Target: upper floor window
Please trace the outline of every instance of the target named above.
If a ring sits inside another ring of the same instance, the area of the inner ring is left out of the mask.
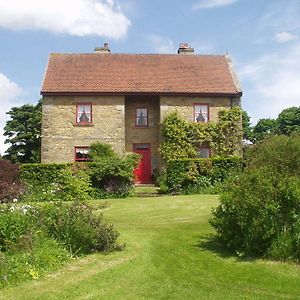
[[[75,147],[75,161],[89,161],[89,147],[83,146],[85,147]]]
[[[92,105],[89,103],[81,103],[76,105],[76,122],[80,124],[87,124],[92,123]]]
[[[200,147],[198,150],[197,157],[202,158],[207,158],[211,157],[211,149],[208,147]]]
[[[147,127],[148,125],[148,109],[146,108],[136,108],[136,110],[135,125],[138,127]]]
[[[199,123],[204,122],[204,123],[209,121],[209,108],[207,104],[194,104],[194,121]]]

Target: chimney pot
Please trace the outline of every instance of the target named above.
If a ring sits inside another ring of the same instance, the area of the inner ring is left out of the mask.
[[[190,55],[194,53],[194,48],[191,47],[187,44],[189,43],[180,43],[179,48],[177,52],[178,54],[183,55]]]
[[[105,54],[109,54],[110,52],[109,44],[106,42],[103,47],[95,47],[94,52],[95,50],[95,53]]]

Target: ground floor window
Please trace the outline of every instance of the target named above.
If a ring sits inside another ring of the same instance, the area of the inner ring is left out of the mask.
[[[207,158],[211,157],[211,149],[208,147],[203,147],[199,148],[199,149],[197,153],[197,157],[200,158]]]
[[[83,146],[79,147],[75,147],[75,161],[89,161],[89,147]]]

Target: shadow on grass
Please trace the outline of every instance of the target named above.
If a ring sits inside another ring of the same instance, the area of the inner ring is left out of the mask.
[[[200,236],[198,244],[194,245],[194,246],[198,248],[202,251],[207,251],[213,253],[218,256],[224,258],[234,258],[239,262],[252,262],[256,260],[256,258],[255,257],[243,256],[239,256],[234,252],[225,247],[223,243],[221,241],[216,235],[211,234],[207,234],[207,235]]]

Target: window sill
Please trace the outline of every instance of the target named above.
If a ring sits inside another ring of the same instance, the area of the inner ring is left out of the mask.
[[[92,123],[74,123],[73,126],[76,127],[92,127],[95,125]]]

